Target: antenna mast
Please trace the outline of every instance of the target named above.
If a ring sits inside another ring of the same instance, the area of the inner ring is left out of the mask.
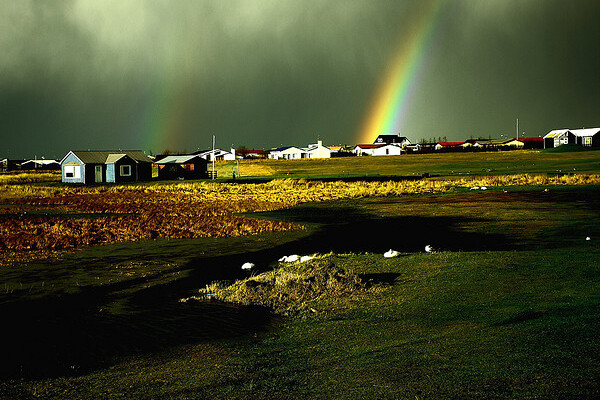
[[[212,180],[216,179],[215,178],[215,135],[213,135],[212,148]]]

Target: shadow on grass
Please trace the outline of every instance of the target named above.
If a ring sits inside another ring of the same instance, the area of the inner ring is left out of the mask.
[[[113,364],[117,357],[160,351],[178,345],[246,335],[262,330],[272,322],[273,316],[269,310],[259,307],[240,307],[226,304],[195,302],[181,303],[177,301],[177,291],[172,291],[174,284],[161,285],[147,289],[140,289],[129,295],[117,295],[123,284],[82,288],[81,293],[41,298],[37,300],[6,303],[0,306],[4,326],[2,360],[0,367],[0,375],[6,377],[33,378],[76,375]],[[110,302],[118,305],[110,311]]]
[[[265,218],[313,225],[316,229],[315,233],[289,245],[289,251],[326,253],[331,251],[337,253],[384,252],[390,249],[406,252],[422,252],[427,244],[439,251],[465,251],[512,250],[518,247],[518,242],[503,234],[493,233],[470,232],[463,230],[461,226],[474,223],[485,224],[486,220],[480,218],[452,217],[441,216],[437,217],[405,216],[383,218],[364,213],[352,207],[331,207],[319,206],[302,206],[291,209],[260,214]]]
[[[181,251],[190,251],[191,261],[180,267],[181,277],[168,281],[159,277],[132,279],[118,283],[107,283],[82,287],[74,294],[56,294],[38,299],[0,296],[0,307],[5,335],[0,374],[4,377],[33,378],[80,374],[111,365],[120,357],[163,350],[180,345],[253,334],[275,323],[273,314],[269,310],[258,307],[243,307],[211,302],[178,302],[179,298],[194,294],[196,290],[215,280],[232,280],[249,276],[239,267],[247,261],[257,265],[253,273],[270,269],[281,256],[290,254],[383,252],[391,248],[405,252],[422,251],[427,243],[442,251],[499,250],[513,247],[513,242],[501,235],[463,232],[457,228],[461,224],[480,220],[466,218],[401,216],[392,218],[379,218],[350,207],[316,207],[306,206],[262,216],[310,224],[310,233],[294,241],[275,244],[257,250],[250,238],[240,241],[239,248],[224,255],[201,256],[202,248],[193,248],[181,241]],[[397,277],[394,273],[362,276],[372,283],[391,283]],[[82,258],[65,259],[59,267],[62,274],[80,265]],[[113,262],[117,261],[114,254],[106,255]],[[132,257],[124,252],[122,257]]]

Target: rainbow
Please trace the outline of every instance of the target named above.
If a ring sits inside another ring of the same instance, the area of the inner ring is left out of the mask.
[[[358,143],[372,143],[379,134],[396,134],[403,123],[407,111],[410,98],[415,86],[436,27],[436,21],[443,2],[439,0],[431,0],[419,10],[411,25],[404,35],[378,87],[363,124],[357,135]]]

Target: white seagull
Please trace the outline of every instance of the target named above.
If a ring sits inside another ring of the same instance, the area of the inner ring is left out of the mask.
[[[400,254],[398,253],[400,252],[390,249],[388,251],[384,253],[384,257],[387,258],[391,258],[396,257]]]
[[[293,254],[294,255],[284,256],[278,260],[280,261],[278,262],[289,262],[287,263],[298,261],[300,258],[300,256]]]
[[[247,262],[243,264],[241,268],[244,270],[251,270],[255,265],[255,264],[248,262]]]

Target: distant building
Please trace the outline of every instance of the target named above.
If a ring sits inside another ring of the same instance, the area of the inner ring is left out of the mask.
[[[119,183],[124,182],[147,181],[151,180],[152,176],[152,160],[142,151],[126,151],[118,150],[116,151],[70,151],[60,162],[62,173],[62,182],[67,183],[81,183],[85,184],[102,183]]]
[[[228,151],[217,148],[213,150],[212,149],[208,150],[203,150],[192,153],[192,155],[198,155],[202,158],[206,159],[207,161],[212,162],[214,157],[214,161],[233,161],[236,159],[235,150],[233,148]]]
[[[408,145],[412,143],[410,141],[407,137],[396,135],[391,135],[388,134],[384,135],[379,135],[372,144],[395,144],[400,145],[401,149]]]
[[[461,141],[463,142],[438,142],[435,146],[435,150],[438,151],[456,151],[465,150],[465,149],[473,146],[472,144],[466,141]]]
[[[240,149],[239,149],[237,149],[236,152],[236,157],[246,159],[253,159],[266,158],[266,152],[263,150]]]
[[[292,159],[299,159],[303,158],[304,150],[301,148],[294,146],[284,146],[270,151],[268,157],[270,159],[283,159],[287,160]]]
[[[503,144],[502,142],[501,149],[523,149],[524,147],[524,142],[514,138],[506,140]]]
[[[3,172],[12,171],[17,170],[21,168],[21,164],[27,160],[18,160],[5,158],[5,159],[0,160],[0,171]]]
[[[406,151],[410,153],[417,153],[421,151],[421,145],[417,143],[415,144],[410,144],[405,146]]]
[[[158,169],[157,174],[159,179],[199,179],[208,178],[208,161],[199,155],[176,155],[174,156],[167,156],[155,162],[155,165]]]
[[[305,150],[305,158],[318,159],[326,158],[330,158],[332,151],[327,147],[322,145],[322,141],[318,140],[317,144],[312,144],[308,146]]]
[[[544,147],[544,139],[541,137],[531,137],[523,138],[524,137],[517,139],[522,142],[523,142],[524,146],[522,147],[525,149],[540,149]]]
[[[29,160],[25,161],[20,164],[20,168],[23,170],[60,170],[61,166],[59,162],[55,160],[48,160],[42,159],[40,160]]]
[[[553,130],[548,133],[543,137],[544,141],[544,148],[552,148],[557,147],[564,144],[574,143],[575,139],[574,138],[574,134],[570,133],[568,129],[561,129],[557,130]],[[571,142],[569,139],[571,136]]]
[[[367,155],[374,156],[385,156],[402,155],[403,151],[402,147],[398,144],[359,144],[354,147],[353,151],[356,155],[361,156]]]
[[[586,147],[600,147],[600,128],[590,128],[586,129],[578,129],[574,130],[566,129],[552,130],[543,137],[544,143],[544,148],[554,148],[566,144],[574,144]]]
[[[303,159],[308,158],[312,159],[325,158],[330,158],[332,151],[331,149],[323,145],[321,139],[315,144],[310,144],[307,148],[302,148],[295,146],[286,146],[271,150],[268,155],[268,159]]]
[[[580,145],[584,147],[600,147],[600,128],[591,128],[589,129],[583,129],[571,130],[576,139],[576,144]]]

